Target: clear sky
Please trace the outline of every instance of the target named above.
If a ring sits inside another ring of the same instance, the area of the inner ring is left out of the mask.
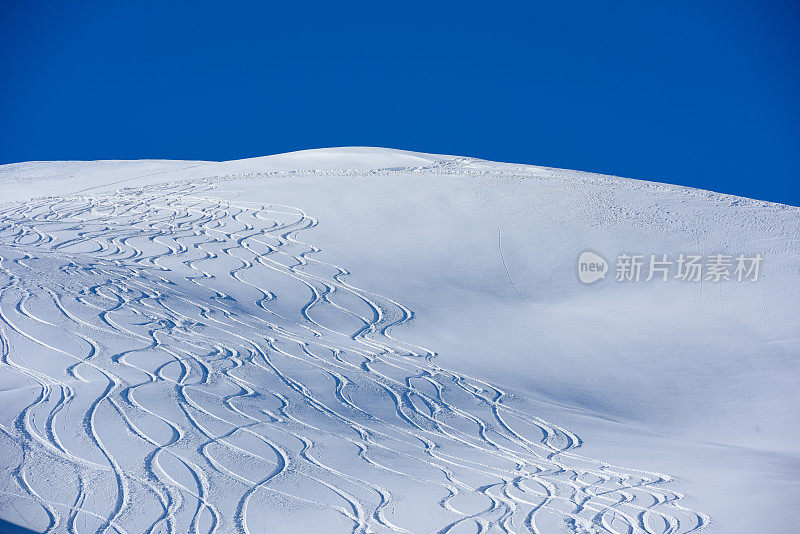
[[[249,4],[234,2],[37,2],[6,0],[0,6],[0,163],[34,160],[155,158],[225,160],[319,147],[351,145],[382,146],[592,171],[676,183],[800,206],[800,3],[795,1],[470,3],[466,2],[289,2]]]

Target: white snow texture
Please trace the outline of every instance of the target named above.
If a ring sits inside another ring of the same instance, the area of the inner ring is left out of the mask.
[[[487,532],[588,533],[793,532],[800,503],[800,387],[800,209],[688,188],[564,170],[374,148],[312,150],[230,162],[154,161],[32,162],[0,166],[0,521],[40,533]],[[741,254],[764,256],[757,281],[614,281],[614,260],[620,255]],[[578,280],[577,259],[584,250],[609,261],[609,274],[590,285]]]

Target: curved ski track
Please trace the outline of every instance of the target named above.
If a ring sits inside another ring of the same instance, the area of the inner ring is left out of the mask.
[[[393,339],[390,328],[412,319],[412,312],[394,300],[352,286],[347,269],[313,259],[318,249],[297,239],[317,221],[299,208],[220,200],[207,195],[216,185],[208,180],[96,194],[53,197],[0,206],[0,373],[28,386],[0,390],[0,464],[0,514],[15,510],[33,529],[51,532],[235,532],[246,533],[306,530],[368,532],[596,532],[670,534],[693,532],[707,524],[708,517],[681,506],[682,495],[668,488],[669,476],[614,466],[574,454],[582,441],[573,433],[514,406],[500,387],[437,365],[434,352]]]

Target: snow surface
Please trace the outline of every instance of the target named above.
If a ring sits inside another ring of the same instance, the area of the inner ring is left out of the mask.
[[[800,209],[694,189],[571,171],[384,149],[356,147],[314,150],[227,162],[153,161],[33,162],[0,167],[0,519],[40,532],[478,532],[789,532],[795,530],[800,499],[800,387]],[[763,254],[761,277],[757,282],[615,282],[612,275],[590,286],[579,283],[575,260],[588,249],[611,261],[620,254]]]

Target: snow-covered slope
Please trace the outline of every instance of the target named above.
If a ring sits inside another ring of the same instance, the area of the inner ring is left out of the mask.
[[[40,162],[0,166],[0,420],[0,519],[37,531],[72,532],[477,532],[792,532],[800,499],[800,429],[795,419],[800,405],[800,209],[686,188],[577,172],[375,148],[341,148],[305,151],[229,162],[146,161]],[[730,281],[675,279],[679,255],[731,256]],[[672,260],[667,281],[644,270],[640,281],[615,281],[615,265],[624,254]],[[608,261],[606,278],[586,285],[578,279],[578,256],[588,250]],[[757,280],[735,278],[736,257],[763,257]]]

